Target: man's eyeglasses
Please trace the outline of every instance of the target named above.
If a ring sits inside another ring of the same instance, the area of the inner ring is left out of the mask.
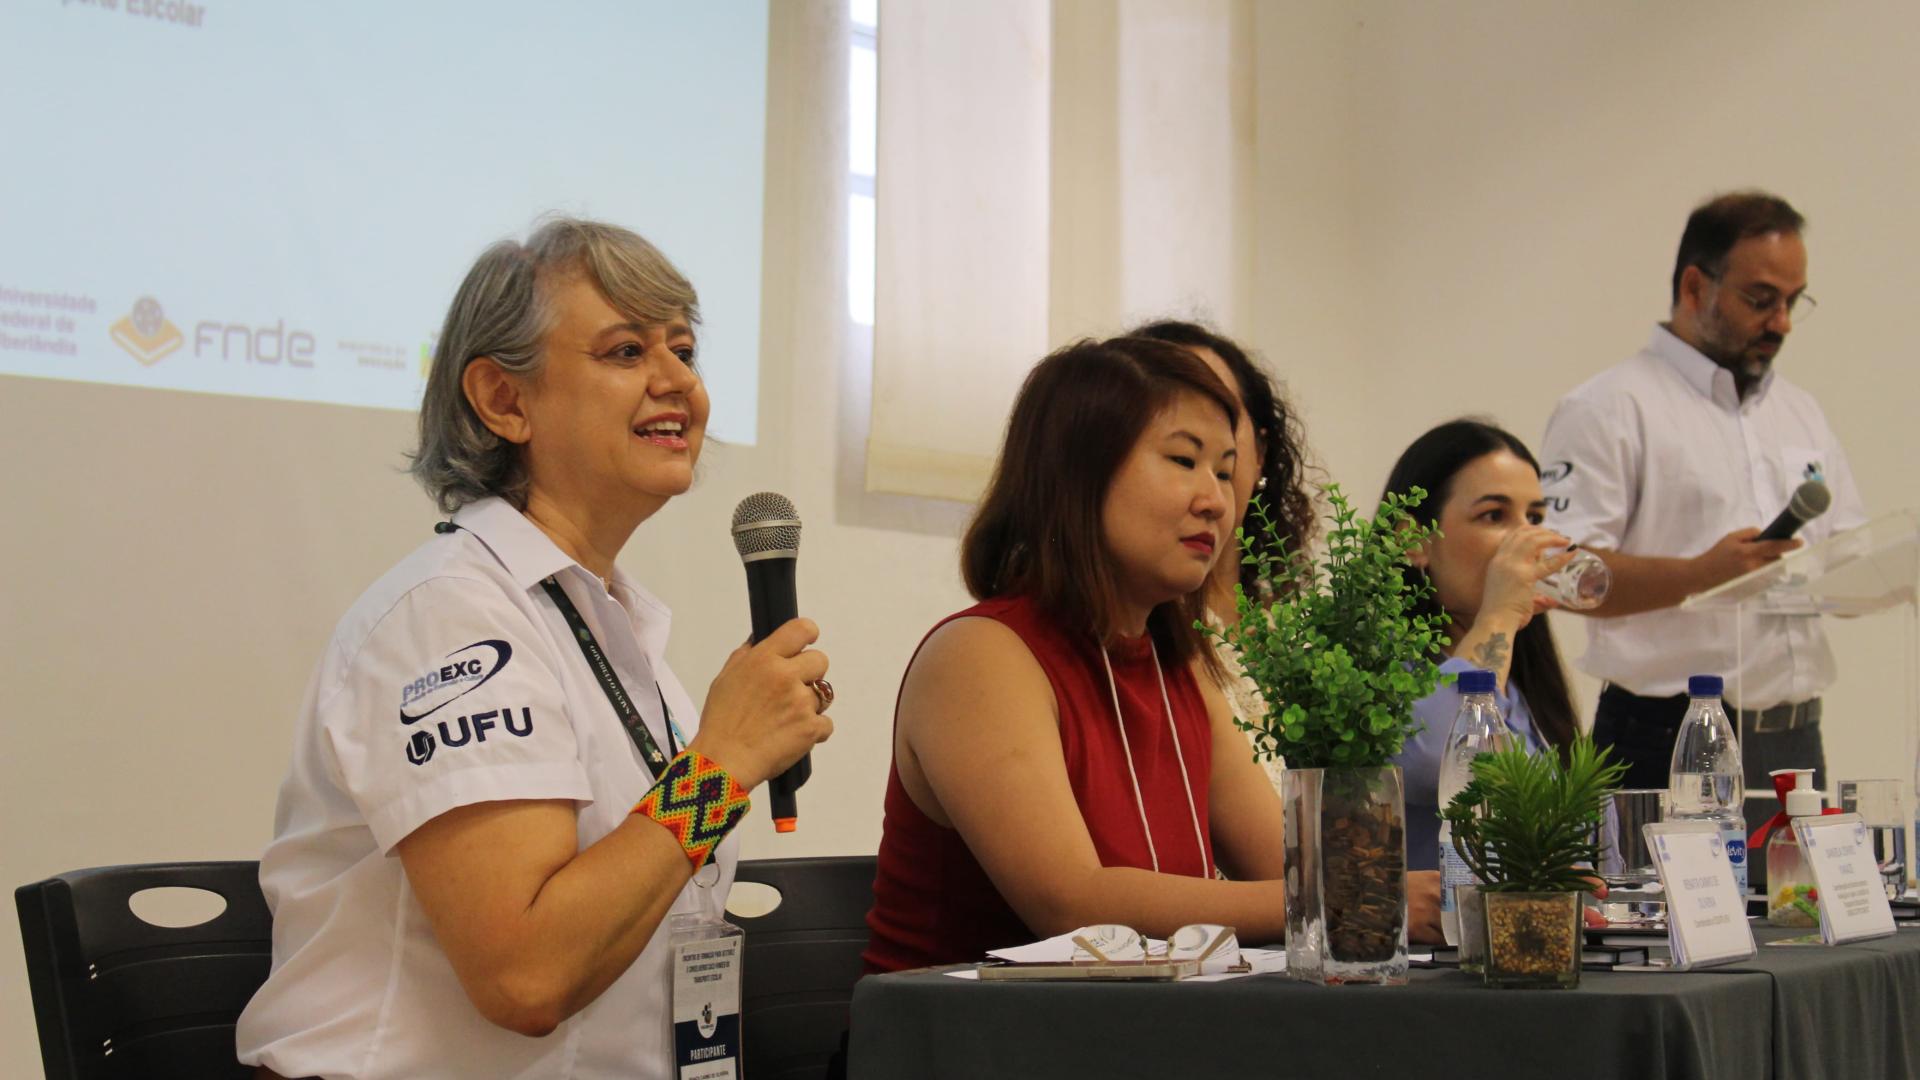
[[[1246,970],[1234,928],[1215,924],[1197,924],[1180,927],[1165,942],[1147,938],[1132,928],[1117,924],[1102,924],[1088,927],[1073,935],[1074,951],[1071,959],[1075,963],[1134,962],[1196,960],[1201,962],[1203,972]]]
[[[1784,296],[1771,290],[1756,292],[1741,288],[1732,288],[1732,292],[1742,300],[1756,316],[1767,317],[1782,306],[1791,319],[1803,322],[1813,314],[1818,305],[1814,297],[1804,291]],[[1721,278],[1708,275],[1718,285],[1724,284]]]

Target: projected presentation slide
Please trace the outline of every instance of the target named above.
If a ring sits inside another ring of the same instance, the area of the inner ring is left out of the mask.
[[[751,443],[755,435],[767,44],[766,1],[574,0],[559,4],[364,0],[11,0],[0,7],[0,99],[9,103],[0,174],[0,374],[406,410],[418,407],[426,363],[458,279],[488,243],[524,234],[546,212],[583,214],[631,227],[657,244],[691,278],[701,297],[700,362],[712,392],[714,437]]]

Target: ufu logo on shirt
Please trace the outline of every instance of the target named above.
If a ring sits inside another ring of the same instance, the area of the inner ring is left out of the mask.
[[[410,726],[482,685],[505,667],[512,654],[512,645],[502,640],[488,639],[477,642],[448,654],[445,663],[425,673],[403,687],[399,708],[400,722]]]
[[[534,725],[530,707],[521,707],[517,714],[513,708],[481,711],[448,719],[444,717],[429,727],[422,727],[413,731],[406,746],[407,761],[417,766],[426,764],[434,755],[439,745],[450,749],[486,742],[490,734],[503,731],[516,737],[526,737],[532,734]]]

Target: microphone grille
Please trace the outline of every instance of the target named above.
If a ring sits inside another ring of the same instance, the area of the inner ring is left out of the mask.
[[[1805,518],[1817,517],[1825,512],[1829,508],[1832,498],[1830,489],[1819,480],[1808,480],[1796,489],[1792,502]]]
[[[762,492],[748,496],[738,504],[733,514],[731,531],[737,552],[745,559],[776,554],[795,554],[799,546],[801,525],[794,503],[782,494]]]

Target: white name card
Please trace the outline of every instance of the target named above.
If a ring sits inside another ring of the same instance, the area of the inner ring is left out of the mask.
[[[1816,890],[1822,938],[1828,945],[1893,935],[1896,928],[1877,863],[1869,829],[1858,813],[1795,818],[1792,823],[1803,854],[1811,868]]]
[[[1752,958],[1758,950],[1747,919],[1744,898],[1737,892],[1731,861],[1716,823],[1709,821],[1674,821],[1644,824],[1643,830],[1666,894],[1670,944],[1675,969],[1693,969]]]

